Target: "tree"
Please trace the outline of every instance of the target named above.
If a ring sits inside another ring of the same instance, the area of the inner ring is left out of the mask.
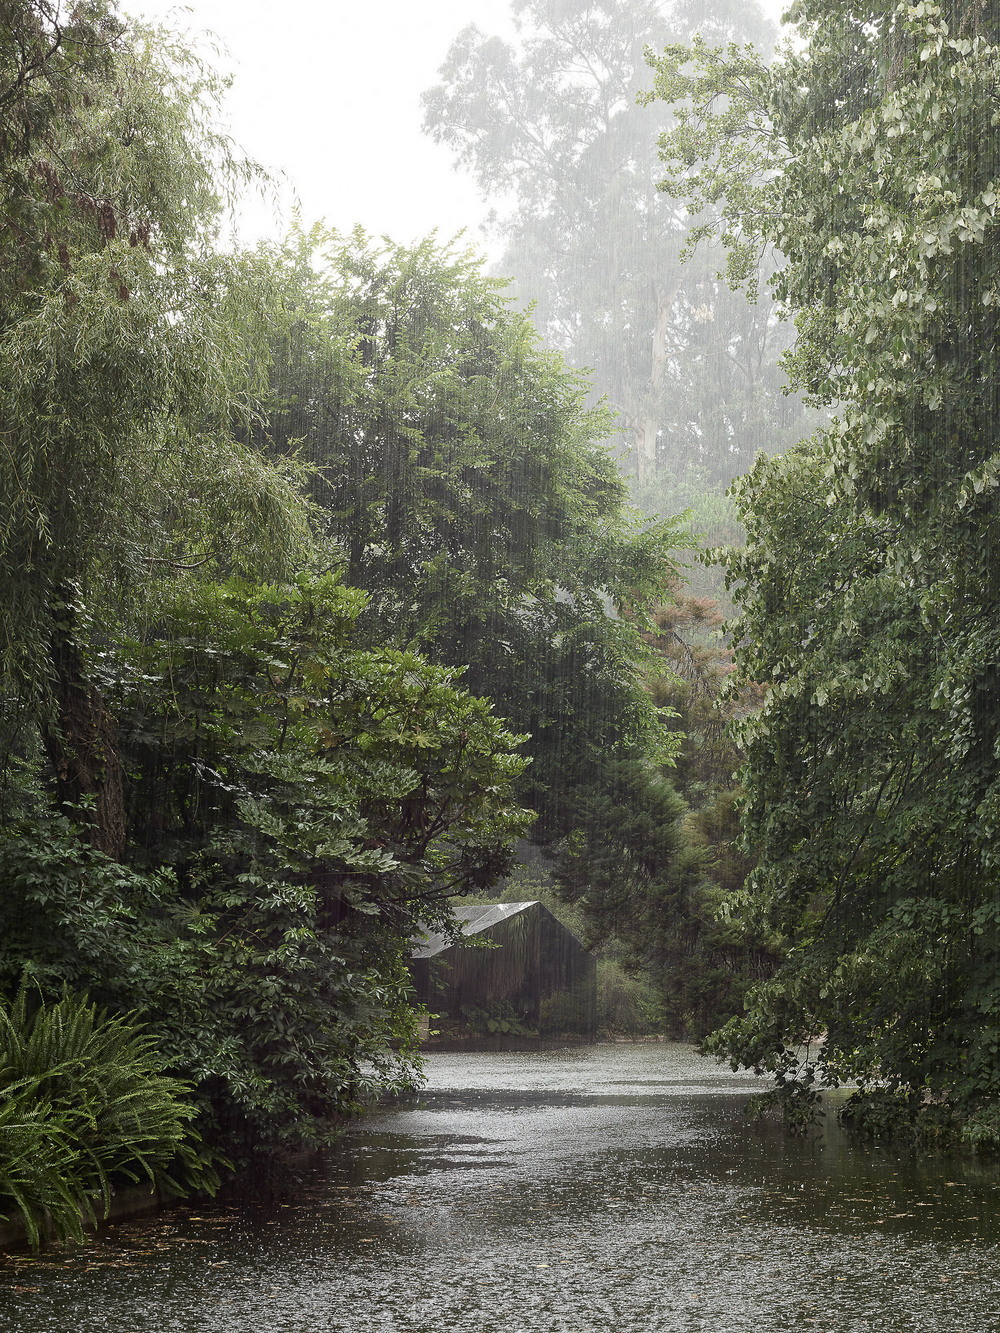
[[[699,1040],[740,1010],[749,987],[771,976],[782,955],[782,939],[777,931],[734,919],[724,911],[731,897],[741,889],[753,860],[741,846],[738,810],[742,794],[734,775],[741,757],[725,726],[755,706],[756,689],[730,690],[731,652],[719,632],[722,620],[715,602],[677,592],[674,599],[654,612],[655,630],[648,639],[667,667],[649,686],[674,736],[677,757],[667,780],[652,781],[649,774],[622,764],[603,771],[601,789],[579,821],[553,874],[565,900],[578,905],[577,915],[589,939],[614,942],[615,956],[653,988],[656,1025],[677,1038]]]
[[[0,136],[0,402],[0,553],[7,583],[0,611],[0,876],[4,884],[0,975],[11,992],[24,970],[50,999],[68,983],[116,1012],[140,1012],[170,1069],[196,1086],[204,1124],[239,1148],[314,1140],[374,1091],[411,1082],[414,1027],[404,958],[418,917],[444,925],[446,896],[480,886],[507,867],[507,846],[527,821],[510,790],[521,770],[514,736],[458,685],[458,673],[353,637],[366,600],[321,571],[334,561],[296,460],[263,454],[248,437],[261,409],[274,309],[254,287],[254,266],[213,250],[220,197],[245,173],[212,124],[218,81],[167,36],[123,29],[112,6],[83,7],[65,20],[57,7],[9,6],[12,44],[0,54],[0,104],[10,113]]]
[[[748,532],[747,550],[729,556],[729,571],[742,612],[741,677],[768,683],[764,706],[739,729],[746,752],[746,832],[760,859],[741,908],[794,937],[789,959],[713,1043],[739,1062],[776,1070],[787,1099],[802,1098],[815,1078],[860,1081],[859,1116],[898,1117],[920,1126],[958,1118],[970,1139],[997,1137],[997,865],[993,850],[999,754],[992,700],[998,642],[995,526],[996,447],[995,296],[998,161],[990,109],[998,72],[997,19],[989,7],[969,4],[805,4],[794,7],[802,42],[767,71],[747,52],[666,54],[660,91],[692,99],[664,146],[674,161],[673,181],[708,157],[687,184],[698,198],[712,198],[727,160],[737,155],[765,169],[746,185],[728,226],[741,242],[762,234],[788,257],[774,288],[796,313],[799,340],[789,363],[798,383],[820,402],[844,404],[830,428],[782,460],[760,462],[738,490]],[[819,1053],[800,1067],[797,1041],[820,1039]],[[735,136],[740,116],[758,131],[749,151]]]
[[[80,4],[65,13],[61,5],[32,0],[5,0],[0,12],[6,39],[0,57],[0,154],[5,172],[16,171],[15,163],[49,140],[55,121],[80,110],[80,92],[88,79],[108,72],[123,44],[124,26],[112,8],[102,3]]]
[[[6,443],[0,468],[0,556],[5,570],[5,596],[0,607],[0,673],[9,702],[7,748],[16,752],[25,729],[39,724],[61,802],[90,828],[96,845],[115,856],[123,852],[124,806],[114,722],[85,672],[87,621],[138,609],[144,597],[179,561],[209,559],[274,573],[302,543],[306,525],[293,484],[232,439],[231,418],[249,408],[248,348],[236,335],[225,265],[208,246],[226,179],[241,174],[209,122],[220,84],[184,50],[148,33],[126,34],[112,4],[84,5],[65,18],[59,6],[24,2],[5,6],[11,39],[0,59],[0,102],[6,115],[0,142],[0,405]]]
[[[95,848],[22,777],[18,816],[8,821],[0,847],[4,892],[0,972],[10,987],[26,965],[45,992],[84,984],[99,1003],[139,1014],[157,1040],[164,1066],[194,1085],[205,1133],[233,1154],[320,1141],[376,1093],[412,1085],[416,1035],[405,963],[419,921],[447,929],[449,895],[477,890],[507,869],[509,845],[528,823],[511,790],[524,764],[514,752],[517,741],[480,701],[458,688],[455,672],[429,666],[411,654],[365,648],[353,641],[364,598],[331,578],[302,576],[289,585],[195,585],[162,606],[158,629],[104,659],[101,689],[118,718],[122,755],[129,772],[129,865],[117,864]]]
[[[612,930],[628,899],[637,918],[654,889],[648,870],[654,859],[666,874],[678,810],[666,775],[676,745],[648,691],[661,665],[642,637],[649,609],[660,602],[675,579],[674,552],[685,544],[670,524],[649,525],[626,506],[624,485],[603,442],[608,418],[586,405],[587,385],[553,353],[541,350],[534,330],[471,256],[427,241],[411,250],[316,231],[251,259],[261,285],[279,296],[286,329],[273,345],[272,400],[257,437],[263,449],[295,452],[316,470],[313,493],[345,558],[345,578],[370,593],[364,623],[373,643],[395,642],[465,671],[464,682],[526,739],[527,768],[517,784],[518,796],[537,816],[530,836],[560,863],[579,860],[574,848],[600,826],[603,870],[570,890],[601,930]],[[635,804],[633,823],[608,814],[609,789]],[[652,831],[652,809],[667,813],[649,848],[636,848],[637,830]]]
[[[648,525],[626,506],[624,486],[603,443],[608,418],[586,406],[586,384],[554,354],[542,350],[527,318],[510,307],[499,282],[483,275],[478,260],[428,241],[410,250],[316,231],[258,259],[283,297],[287,332],[273,346],[272,403],[258,435],[262,448],[298,454],[317,470],[313,493],[345,555],[345,579],[370,594],[366,622],[375,642],[413,647],[445,665],[465,667],[469,690],[489,698],[516,731],[530,736],[522,795],[537,813],[536,837],[551,844],[569,831],[580,791],[598,786],[603,765],[626,756],[665,759],[665,737],[641,674],[654,663],[640,635],[646,609],[660,600],[674,575],[673,550],[682,543],[670,524]]]
[[[708,598],[678,592],[676,599],[655,612],[656,634],[652,641],[668,666],[653,692],[656,703],[674,712],[673,726],[681,742],[673,778],[686,807],[680,823],[682,875],[676,876],[668,900],[643,928],[642,937],[651,974],[659,978],[666,1028],[677,1035],[699,1040],[741,1010],[748,988],[770,977],[782,957],[783,941],[777,930],[737,919],[726,910],[733,895],[742,890],[754,858],[741,843],[740,810],[744,794],[736,776],[743,758],[731,734],[732,724],[760,706],[760,690],[755,686],[734,687],[732,652],[719,605]]]
[[[693,491],[723,485],[749,465],[756,450],[791,438],[801,409],[783,395],[775,360],[784,344],[768,295],[753,306],[716,279],[717,258],[704,250],[682,263],[691,227],[685,210],[656,193],[655,145],[663,114],[636,103],[649,78],[643,52],[702,33],[710,40],[770,40],[771,31],[756,3],[673,4],[611,0],[517,0],[511,5],[521,36],[514,46],[469,27],[458,36],[441,71],[442,83],[424,95],[425,130],[454,151],[458,164],[472,172],[486,196],[498,201],[492,225],[507,245],[498,269],[514,276],[518,297],[530,306],[541,333],[575,365],[593,370],[595,392],[608,397],[624,436],[631,468],[642,480],[636,494],[644,505],[662,509],[671,485],[679,509]]]

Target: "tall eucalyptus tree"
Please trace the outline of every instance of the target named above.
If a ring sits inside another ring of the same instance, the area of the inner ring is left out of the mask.
[[[424,95],[425,130],[453,150],[458,165],[470,171],[496,207],[492,226],[507,244],[498,268],[515,279],[515,289],[550,344],[564,351],[572,364],[592,370],[595,394],[606,395],[619,420],[631,470],[644,479],[662,471],[695,487],[725,483],[748,466],[758,448],[773,450],[787,440],[800,409],[780,392],[783,379],[774,362],[787,340],[777,326],[768,294],[753,306],[716,279],[719,257],[704,250],[682,263],[691,223],[684,206],[657,192],[656,140],[662,127],[663,109],[638,106],[637,97],[651,81],[643,52],[702,33],[711,41],[770,41],[774,33],[755,0],[720,0],[710,5],[650,0],[513,0],[519,39],[512,45],[469,26],[457,37],[441,70],[442,83]]]

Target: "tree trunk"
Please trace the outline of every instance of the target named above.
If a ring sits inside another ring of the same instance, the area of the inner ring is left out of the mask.
[[[642,479],[655,472],[659,424],[657,417],[653,415],[643,415],[634,421],[632,426],[633,436],[633,452],[636,476]]]
[[[656,304],[656,319],[652,334],[650,374],[645,409],[630,416],[629,423],[634,436],[633,453],[636,475],[641,479],[656,471],[659,428],[659,408],[667,364],[667,347],[671,313],[680,280],[677,276],[669,283],[653,282],[651,286]]]
[[[76,823],[86,822],[92,846],[116,860],[123,860],[125,843],[125,812],[123,770],[118,750],[115,722],[98,692],[87,679],[82,654],[73,632],[74,615],[65,592],[56,606],[55,625],[50,642],[55,720],[44,727],[44,743],[55,777],[59,802]],[[88,797],[91,808],[88,813],[80,809]]]

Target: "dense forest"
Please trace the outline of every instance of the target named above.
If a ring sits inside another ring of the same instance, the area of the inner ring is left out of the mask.
[[[775,1078],[775,1096],[793,1120],[809,1116],[820,1085],[858,1084],[846,1112],[858,1125],[986,1144],[1000,1138],[999,921],[993,832],[998,802],[995,382],[998,22],[987,0],[861,5],[797,0],[794,41],[778,48],[755,3],[627,4],[622,0],[513,0],[521,47],[466,30],[425,99],[425,127],[510,208],[500,277],[458,243],[410,246],[300,223],[280,242],[225,249],[220,222],[256,172],[217,128],[222,83],[182,41],[123,20],[112,2],[0,4],[0,547],[4,584],[0,608],[0,1211],[22,1214],[32,1234],[77,1235],[127,1179],[176,1192],[213,1188],[232,1165],[321,1143],[375,1097],[413,1085],[420,1061],[407,958],[419,922],[447,931],[455,898],[494,894],[534,873],[592,946],[643,987],[645,1022]],[[694,580],[688,506],[717,541],[731,620]]]

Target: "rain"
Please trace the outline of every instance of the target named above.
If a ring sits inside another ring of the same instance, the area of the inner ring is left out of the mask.
[[[1000,933],[996,367],[1000,211],[1000,18],[987,0],[510,0],[319,7],[9,0],[0,29],[0,1006],[0,1327],[30,1333],[97,1330],[657,1330],[983,1333],[1000,1325],[994,1242],[1000,1113]]]

